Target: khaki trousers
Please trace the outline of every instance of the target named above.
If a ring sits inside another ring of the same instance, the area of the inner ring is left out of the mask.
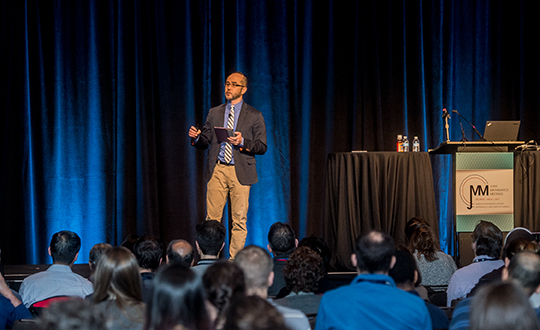
[[[230,259],[234,259],[236,253],[244,247],[247,235],[247,215],[249,203],[249,194],[251,185],[243,185],[238,181],[234,165],[225,165],[218,163],[215,166],[211,179],[207,182],[207,213],[206,220],[215,220],[222,221],[224,208],[227,201],[227,197],[230,196],[232,215],[232,221],[231,238],[229,247]]]

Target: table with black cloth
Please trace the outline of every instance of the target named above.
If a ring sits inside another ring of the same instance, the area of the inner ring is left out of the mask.
[[[536,151],[515,151],[514,156],[514,227],[524,227],[534,232],[540,231],[540,152]]]
[[[354,152],[350,153],[337,153],[329,154],[327,164],[327,180],[325,200],[326,209],[324,237],[332,252],[331,267],[336,270],[354,270],[349,257],[353,251],[356,237],[362,233],[372,229],[382,230],[395,238],[397,243],[405,243],[404,227],[407,221],[414,216],[425,218],[431,225],[435,233],[438,233],[437,216],[431,163],[428,154],[424,152],[409,152],[405,153],[391,152]]]

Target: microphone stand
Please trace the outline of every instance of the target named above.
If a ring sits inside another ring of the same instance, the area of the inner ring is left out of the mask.
[[[481,141],[486,141],[484,137],[480,134],[476,127],[464,117],[456,110],[452,110],[452,112],[456,113],[459,117],[464,119],[474,130],[478,136],[479,136]],[[463,136],[465,140],[465,136],[463,132],[463,135]],[[460,122],[461,124],[461,119]],[[462,130],[463,131],[463,127]]]
[[[445,109],[447,108],[443,108],[443,112],[442,117],[444,120],[444,125],[446,133],[446,141],[449,142],[450,142],[449,132],[449,128],[448,119],[451,118],[449,112]]]

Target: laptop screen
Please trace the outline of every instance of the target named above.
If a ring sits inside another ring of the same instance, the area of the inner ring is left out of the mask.
[[[488,141],[516,141],[518,136],[520,121],[487,121],[483,137]]]

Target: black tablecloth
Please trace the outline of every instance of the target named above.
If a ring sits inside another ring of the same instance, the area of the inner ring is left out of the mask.
[[[527,151],[523,152],[515,152],[514,161],[514,227],[524,227],[534,232],[540,231],[540,152],[534,151]]]
[[[331,267],[337,270],[353,269],[349,258],[354,249],[354,242],[357,236],[368,230],[375,229],[385,231],[394,237],[398,243],[404,243],[405,239],[404,229],[407,221],[414,216],[425,218],[433,227],[434,231],[438,234],[437,216],[432,173],[430,160],[427,153],[369,152],[365,153],[337,153],[329,155],[327,163],[326,210],[324,238],[332,251]]]

